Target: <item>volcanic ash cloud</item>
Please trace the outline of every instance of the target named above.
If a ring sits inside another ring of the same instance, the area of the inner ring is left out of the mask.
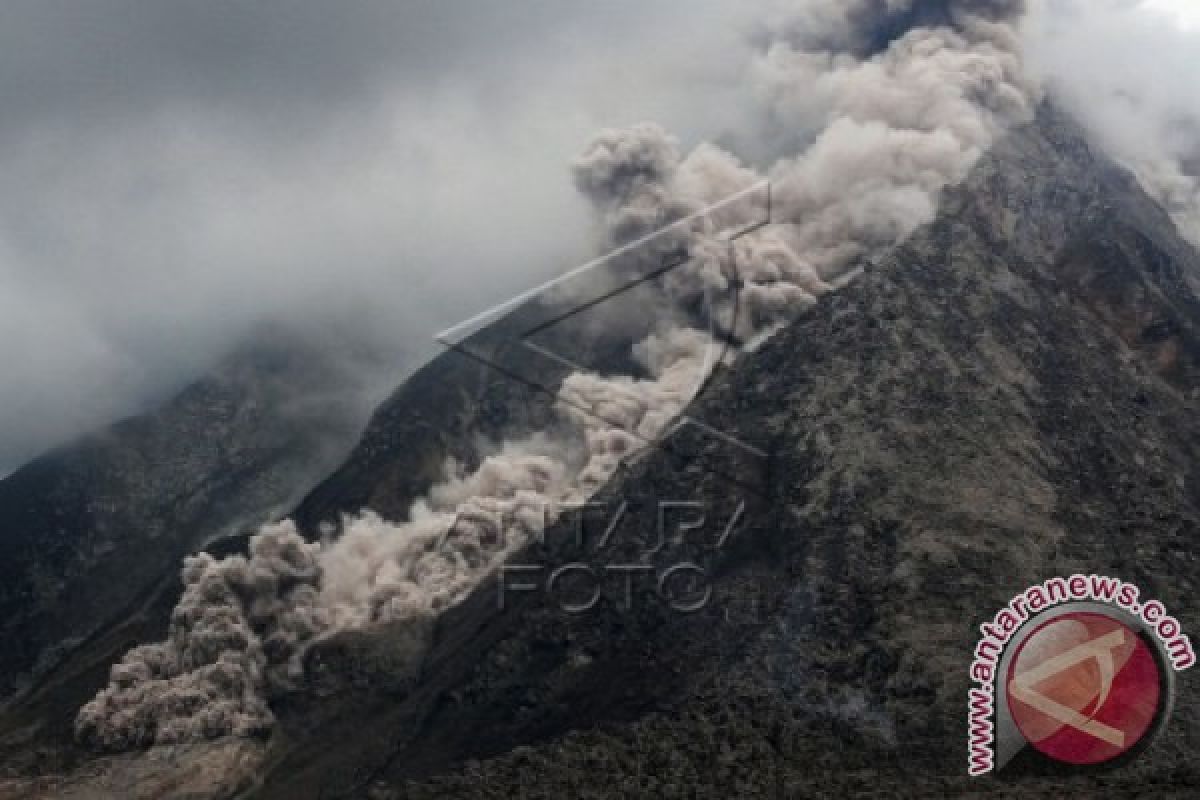
[[[611,268],[620,271],[684,250],[691,260],[661,281],[666,305],[674,310],[648,338],[633,345],[642,375],[571,374],[561,385],[557,412],[568,433],[532,432],[508,442],[470,471],[451,465],[446,480],[413,506],[408,521],[394,524],[369,511],[344,520],[338,540],[307,544],[289,522],[267,527],[252,540],[249,557],[192,557],[184,563],[184,590],[166,641],[133,649],[112,671],[110,685],[79,712],[77,730],[81,740],[109,749],[261,733],[272,726],[270,701],[302,683],[304,648],[335,631],[409,624],[416,630],[461,600],[512,553],[543,533],[565,506],[584,500],[610,478],[619,465],[657,438],[690,402],[721,351],[713,339],[747,342],[777,328],[808,308],[839,279],[934,218],[941,190],[960,181],[1005,127],[1030,118],[1038,93],[1023,74],[1014,28],[1025,6],[1022,2],[863,0],[782,5],[753,38],[752,89],[766,108],[764,127],[793,131],[803,143],[761,174],[710,143],[683,154],[672,136],[653,123],[602,132],[574,165],[574,183],[593,204],[604,244],[614,247],[663,231]],[[774,224],[731,244],[722,235],[728,219],[700,211],[768,178],[774,191]],[[717,332],[696,321],[695,307],[714,303]],[[736,285],[739,308],[725,307]],[[426,637],[412,636],[413,648],[425,647]]]

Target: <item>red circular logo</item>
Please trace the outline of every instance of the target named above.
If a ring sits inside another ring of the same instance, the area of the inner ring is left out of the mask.
[[[1150,647],[1136,632],[1122,622],[1101,613],[1083,612],[1062,615],[1041,625],[1022,642],[1010,664],[1007,677],[1007,698],[1012,719],[1026,740],[1040,752],[1056,760],[1075,765],[1092,765],[1109,761],[1133,749],[1148,734],[1157,716],[1164,691],[1161,670]]]

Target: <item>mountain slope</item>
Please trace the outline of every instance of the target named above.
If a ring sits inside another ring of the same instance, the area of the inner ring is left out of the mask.
[[[75,707],[100,685],[110,664],[133,644],[161,634],[178,591],[180,557],[283,512],[341,459],[359,431],[366,401],[341,353],[280,325],[264,326],[215,369],[154,412],[128,420],[42,457],[0,482],[0,540],[7,555],[0,569],[0,627],[7,643],[0,655],[0,687],[9,698],[2,729],[24,736],[24,725],[69,724]]]
[[[542,590],[505,594],[490,583],[438,620],[432,649],[414,673],[400,660],[404,631],[340,634],[308,653],[308,687],[275,708],[280,723],[270,741],[233,740],[88,759],[67,775],[50,766],[38,797],[102,797],[732,797],[1011,795],[1191,796],[1200,782],[1193,754],[1200,742],[1195,695],[1185,675],[1169,730],[1142,758],[1119,772],[1070,779],[1017,768],[1006,782],[965,778],[967,669],[980,624],[1028,584],[1081,570],[1118,574],[1164,602],[1190,631],[1200,624],[1194,543],[1200,524],[1196,395],[1200,385],[1200,257],[1128,175],[1093,150],[1072,122],[1047,105],[1035,123],[1010,133],[943,202],[937,220],[718,378],[691,411],[707,424],[769,454],[765,477],[736,459],[723,442],[693,425],[620,473],[599,498],[630,507],[607,542],[579,541],[566,521],[518,560],[550,569],[578,558],[594,565],[697,563],[711,576],[712,598],[701,610],[684,615],[665,606],[651,581],[607,584],[594,611],[569,615]],[[310,533],[365,504],[396,517],[437,478],[446,455],[471,459],[479,439],[519,435],[546,423],[549,396],[460,354],[447,353],[417,374],[381,408],[347,462],[301,504],[298,515]],[[541,363],[512,340],[539,311],[528,306],[477,337],[501,365],[526,375]],[[558,343],[575,360],[603,370],[620,370],[625,346],[579,321]],[[708,516],[705,526],[655,552],[658,501],[699,501]],[[730,519],[742,520],[722,547],[718,537]],[[10,796],[30,795],[35,784],[17,782]],[[547,369],[538,375],[551,387],[560,375]]]
[[[967,669],[980,624],[1028,584],[1081,570],[1119,575],[1166,602],[1189,630],[1200,624],[1193,543],[1200,528],[1199,426],[1194,419],[1200,313],[1194,290],[1200,258],[1127,174],[1094,152],[1071,122],[1047,106],[1035,124],[1011,134],[944,203],[938,220],[738,365],[694,409],[707,423],[773,453],[772,480],[765,498],[735,487],[702,466],[718,447],[694,428],[681,434],[670,449],[633,466],[606,494],[644,510],[664,499],[702,501],[712,520],[728,520],[743,499],[750,511],[730,546],[692,543],[656,555],[660,569],[686,557],[714,575],[713,600],[699,613],[681,616],[664,607],[648,584],[635,586],[632,611],[624,608],[621,584],[589,615],[567,615],[542,593],[526,593],[499,607],[494,584],[440,620],[435,647],[414,684],[388,681],[380,643],[336,642],[312,655],[322,674],[349,677],[282,715],[287,741],[256,797],[417,797],[808,796],[847,792],[914,796],[1008,790],[1015,796],[1059,796],[1068,791],[1187,793],[1200,782],[1193,758],[1200,736],[1194,694],[1182,680],[1173,722],[1151,751],[1125,770],[1088,779],[1020,774],[1013,784],[968,781],[965,771]],[[605,549],[582,554],[595,564],[636,562],[654,535],[653,516],[631,514]],[[553,567],[580,555],[562,526],[523,560]]]

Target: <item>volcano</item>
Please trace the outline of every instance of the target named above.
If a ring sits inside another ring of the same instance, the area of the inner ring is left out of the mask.
[[[1200,530],[1200,422],[1200,256],[1130,174],[1109,160],[1068,116],[1047,101],[1034,121],[1010,131],[942,201],[935,221],[868,264],[861,275],[720,372],[687,413],[696,420],[620,470],[594,501],[625,510],[606,537],[580,537],[565,520],[511,560],[524,565],[637,564],[656,575],[686,561],[708,576],[708,601],[684,614],[666,604],[654,581],[617,582],[585,613],[564,613],[562,599],[544,591],[504,592],[507,574],[495,575],[435,621],[428,650],[416,665],[399,658],[404,631],[341,632],[306,652],[305,685],[276,704],[277,727],[267,739],[229,739],[101,755],[78,745],[70,730],[82,683],[93,692],[104,678],[83,665],[119,660],[127,639],[67,653],[6,707],[0,725],[7,769],[0,796],[325,798],[967,796],[982,791],[1012,797],[1188,795],[1200,784],[1200,725],[1194,691],[1182,680],[1170,725],[1147,752],[1120,771],[1079,775],[1017,762],[1001,779],[965,776],[967,674],[981,624],[1020,590],[1054,575],[1119,574],[1176,612],[1185,630],[1197,628],[1195,539]],[[300,503],[293,516],[310,538],[364,507],[399,517],[437,482],[446,456],[470,460],[480,437],[499,439],[545,418],[554,398],[496,368],[528,369],[531,350],[511,343],[537,308],[526,306],[475,335],[490,364],[448,351],[415,374],[377,411],[350,456]],[[579,320],[557,339],[574,360],[600,370],[624,370],[629,344]],[[705,511],[687,538],[656,549],[656,515],[663,501],[691,503]],[[730,459],[712,429],[764,455],[767,468]],[[99,569],[125,570],[129,554],[120,549],[94,556]],[[0,485],[10,495],[32,479],[20,472]],[[236,552],[243,539],[222,538],[218,552]],[[61,535],[78,537],[89,523],[70,522]],[[18,524],[8,503],[4,528]]]

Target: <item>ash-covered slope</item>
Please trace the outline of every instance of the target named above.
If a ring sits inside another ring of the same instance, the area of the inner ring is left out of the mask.
[[[9,699],[4,730],[39,719],[47,704],[62,711],[69,727],[71,705],[95,690],[111,663],[133,644],[162,630],[178,588],[178,566],[181,556],[288,509],[347,452],[359,431],[369,401],[350,370],[346,353],[279,325],[265,325],[210,373],[155,411],[123,422],[39,458],[0,483],[0,540],[5,556],[0,567],[0,628],[6,645],[0,651],[0,695]]]
[[[565,523],[521,561],[555,566],[582,556],[594,564],[697,562],[713,576],[713,598],[700,612],[680,616],[655,597],[653,583],[635,582],[631,606],[618,582],[589,614],[569,615],[542,592],[519,593],[499,607],[497,585],[487,585],[439,620],[433,649],[415,680],[395,680],[389,669],[387,637],[338,637],[309,654],[316,694],[279,710],[283,733],[272,742],[272,768],[254,794],[263,797],[794,797],[844,793],[918,797],[988,791],[1029,797],[1103,791],[1109,796],[1189,796],[1200,783],[1200,729],[1193,686],[1182,679],[1173,721],[1149,752],[1122,771],[1071,780],[1023,773],[1009,783],[965,778],[967,669],[980,624],[1028,584],[1076,571],[1117,574],[1167,603],[1188,630],[1200,625],[1194,543],[1200,528],[1200,427],[1194,414],[1200,352],[1199,257],[1127,174],[1093,151],[1071,122],[1047,107],[1035,123],[1008,135],[943,203],[938,220],[737,365],[696,405],[699,418],[773,455],[766,495],[756,494],[707,469],[704,457],[721,446],[694,427],[614,481],[603,496],[634,508],[604,548],[579,548]],[[657,501],[699,501],[717,529],[746,501],[745,521],[724,548],[712,548],[713,530],[647,558]],[[362,501],[361,486],[318,490],[322,508],[352,507]],[[477,413],[511,388],[464,397],[454,413]],[[386,419],[414,419],[415,410],[379,415],[371,442],[386,437]],[[407,432],[406,451],[423,453],[434,433]]]
[[[572,370],[566,362],[603,374],[641,375],[645,370],[631,358],[630,343],[646,336],[655,325],[654,302],[662,302],[654,283],[637,285],[594,308],[583,309],[560,320],[548,331],[529,334],[562,314],[558,307],[535,298],[465,340],[459,348],[448,350],[414,373],[375,412],[364,433],[344,463],[307,496],[292,515],[300,527],[315,536],[323,525],[338,525],[340,516],[369,509],[388,519],[407,519],[413,502],[445,479],[447,458],[471,465],[492,447],[509,437],[562,425],[554,409],[559,385]],[[613,315],[623,321],[618,327],[606,323]],[[547,347],[555,357],[538,352],[537,346]]]
[[[965,778],[967,668],[980,622],[1033,581],[1082,570],[1117,574],[1164,601],[1190,630],[1200,623],[1192,542],[1200,524],[1194,391],[1200,350],[1199,257],[1127,174],[1096,153],[1070,121],[1046,107],[1035,123],[1009,134],[942,203],[939,219],[718,379],[692,411],[705,422],[771,454],[765,476],[730,459],[721,442],[693,427],[620,473],[601,497],[631,507],[606,547],[577,546],[568,520],[517,561],[553,567],[580,557],[595,565],[701,563],[713,578],[713,597],[701,612],[681,616],[654,596],[654,582],[609,583],[596,610],[573,616],[540,592],[509,593],[501,609],[496,584],[486,584],[437,621],[432,648],[413,672],[403,627],[337,633],[307,653],[304,690],[279,700],[270,741],[229,739],[106,756],[56,750],[62,742],[42,739],[0,796],[82,797],[782,797],[851,794],[922,797],[988,792],[1040,797],[1104,791],[1110,796],[1189,796],[1200,779],[1192,754],[1200,741],[1194,695],[1184,677],[1171,727],[1145,756],[1121,772],[1070,780],[1023,774],[1014,785]],[[416,375],[380,410],[347,463],[308,497],[298,514],[308,531],[366,505],[397,517],[440,476],[444,456],[477,457],[479,436],[499,439],[544,425],[551,396],[459,354],[447,353]],[[710,522],[686,541],[645,557],[660,500],[701,502]],[[607,342],[581,319],[557,345],[564,354],[599,371],[628,371],[626,341]],[[509,342],[494,359],[527,375],[534,356],[512,340],[539,310],[530,306],[482,333],[479,343]],[[744,520],[723,548],[712,542],[744,501]],[[537,376],[551,388],[561,376],[545,370]],[[46,697],[65,697],[51,682]]]

